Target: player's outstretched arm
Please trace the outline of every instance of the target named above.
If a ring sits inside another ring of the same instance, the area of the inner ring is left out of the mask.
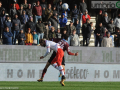
[[[74,53],[71,52],[70,49],[68,42],[65,46],[66,50],[68,54],[68,55],[77,56],[78,56],[78,52]]]
[[[40,59],[43,59],[44,57],[45,56],[41,56]]]
[[[78,56],[78,52],[74,53],[71,52],[69,46],[68,45],[66,50],[68,54],[68,55],[77,56]]]
[[[77,56],[78,56],[78,52],[76,53],[74,53],[68,52],[68,55]]]
[[[74,54],[76,55],[74,56],[78,56],[78,52]]]
[[[47,50],[45,55],[40,57],[40,59],[46,58],[45,57],[51,52],[50,48],[50,44],[47,45]]]

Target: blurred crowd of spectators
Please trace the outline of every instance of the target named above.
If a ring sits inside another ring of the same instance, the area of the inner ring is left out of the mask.
[[[52,0],[57,2],[53,3],[43,0],[36,0],[35,4],[34,2],[28,3],[27,0],[23,0],[23,3],[19,5],[16,0],[13,0],[13,3],[10,4],[9,9],[10,10],[7,10],[8,15],[6,15],[6,10],[3,6],[2,8],[2,3],[0,0],[0,37],[2,40],[4,45],[16,45],[16,40],[18,40],[18,45],[38,45],[39,47],[39,39],[44,39],[51,40],[55,38],[61,39],[65,39],[64,38],[65,35],[69,35],[68,43],[72,46],[80,46],[80,40],[79,40],[81,33],[80,35],[80,30],[81,30],[83,38],[83,46],[89,46],[90,43],[91,33],[94,32],[95,42],[95,46],[97,47],[98,45],[104,47],[114,47],[112,46],[119,47],[120,45],[120,13],[119,13],[115,16],[111,18],[109,17],[107,11],[103,12],[103,10],[100,10],[99,13],[96,18],[96,25],[97,26],[93,27],[93,22],[90,22],[91,18],[89,14],[88,15],[87,5],[84,0],[80,0],[79,4],[77,3],[71,6],[72,5],[68,3],[70,8],[66,10],[62,9],[62,4],[63,4],[62,0]],[[68,19],[69,16],[71,20],[69,25],[67,25]],[[58,25],[60,25],[60,28],[58,28]]]

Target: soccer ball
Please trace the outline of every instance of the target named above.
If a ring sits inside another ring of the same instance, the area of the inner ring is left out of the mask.
[[[65,3],[62,5],[62,9],[67,10],[69,7],[67,3]]]

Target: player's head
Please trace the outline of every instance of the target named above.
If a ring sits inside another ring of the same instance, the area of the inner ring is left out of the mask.
[[[41,46],[45,47],[46,45],[45,40],[44,39],[40,39],[39,42]]]
[[[70,36],[66,35],[64,37],[65,40],[68,40],[68,37]]]

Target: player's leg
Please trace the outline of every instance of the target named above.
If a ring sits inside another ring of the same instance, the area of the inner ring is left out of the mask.
[[[55,63],[51,65],[58,70],[59,70],[59,68],[57,64],[58,63]]]
[[[62,74],[61,83],[62,86],[65,86],[64,82],[65,80],[65,72],[64,72],[61,62],[62,64],[64,54],[63,50],[59,50],[58,54],[59,52],[58,57],[57,61],[58,60],[57,62],[59,67],[59,69],[60,73]]]
[[[48,68],[50,65],[50,63],[48,61],[44,69],[43,68],[43,72],[41,78],[42,80],[44,78],[45,74],[46,73]]]
[[[64,73],[65,75],[65,67],[66,66],[62,65]]]
[[[64,75],[64,71],[62,66],[61,63],[57,62],[58,66],[58,69],[62,75],[63,77]]]
[[[64,82],[65,78],[63,69],[62,65],[61,65],[64,54],[63,50],[62,49],[58,49],[58,52],[57,50],[56,56],[51,63],[52,65],[56,63],[57,63],[58,67],[58,69],[62,75],[62,79],[61,82],[62,86],[65,86]]]
[[[64,72],[65,72],[65,57],[63,56],[62,64]]]
[[[62,60],[64,53],[62,49],[58,49],[57,54],[56,52],[56,57],[53,59],[51,63],[52,65],[53,66],[60,71],[60,73],[64,75],[63,72],[63,68],[61,64],[62,62]]]
[[[54,57],[51,63],[52,66],[58,70],[59,70],[58,64],[56,63],[59,55],[57,51],[55,58]]]
[[[62,77],[61,80],[60,84],[63,86],[65,86],[64,82],[65,80],[65,74],[63,68],[61,64],[61,62],[57,62],[58,64],[60,73]],[[59,57],[59,59],[60,59],[60,58]],[[62,59],[62,58],[61,57],[61,59]]]
[[[60,67],[59,65],[59,70],[62,76],[60,83],[62,86],[65,86],[64,81],[65,81],[65,77],[62,65]]]
[[[47,63],[44,69],[43,70],[41,78],[38,80],[36,81],[41,82],[42,82],[45,75],[49,66],[50,66],[52,61],[55,57],[56,56],[56,52],[53,52],[53,53]]]
[[[47,70],[50,65],[50,63],[48,61],[44,69],[43,70],[41,78],[38,80],[36,81],[41,82],[42,82],[46,72],[47,72]]]
[[[65,75],[65,59],[63,55],[62,65],[64,73]],[[59,77],[62,77],[62,74],[60,74]]]
[[[62,65],[64,73],[64,75],[63,77],[61,73],[59,77],[62,77],[60,83],[60,85],[61,83],[63,87],[64,86],[65,76],[65,58],[63,56]]]

